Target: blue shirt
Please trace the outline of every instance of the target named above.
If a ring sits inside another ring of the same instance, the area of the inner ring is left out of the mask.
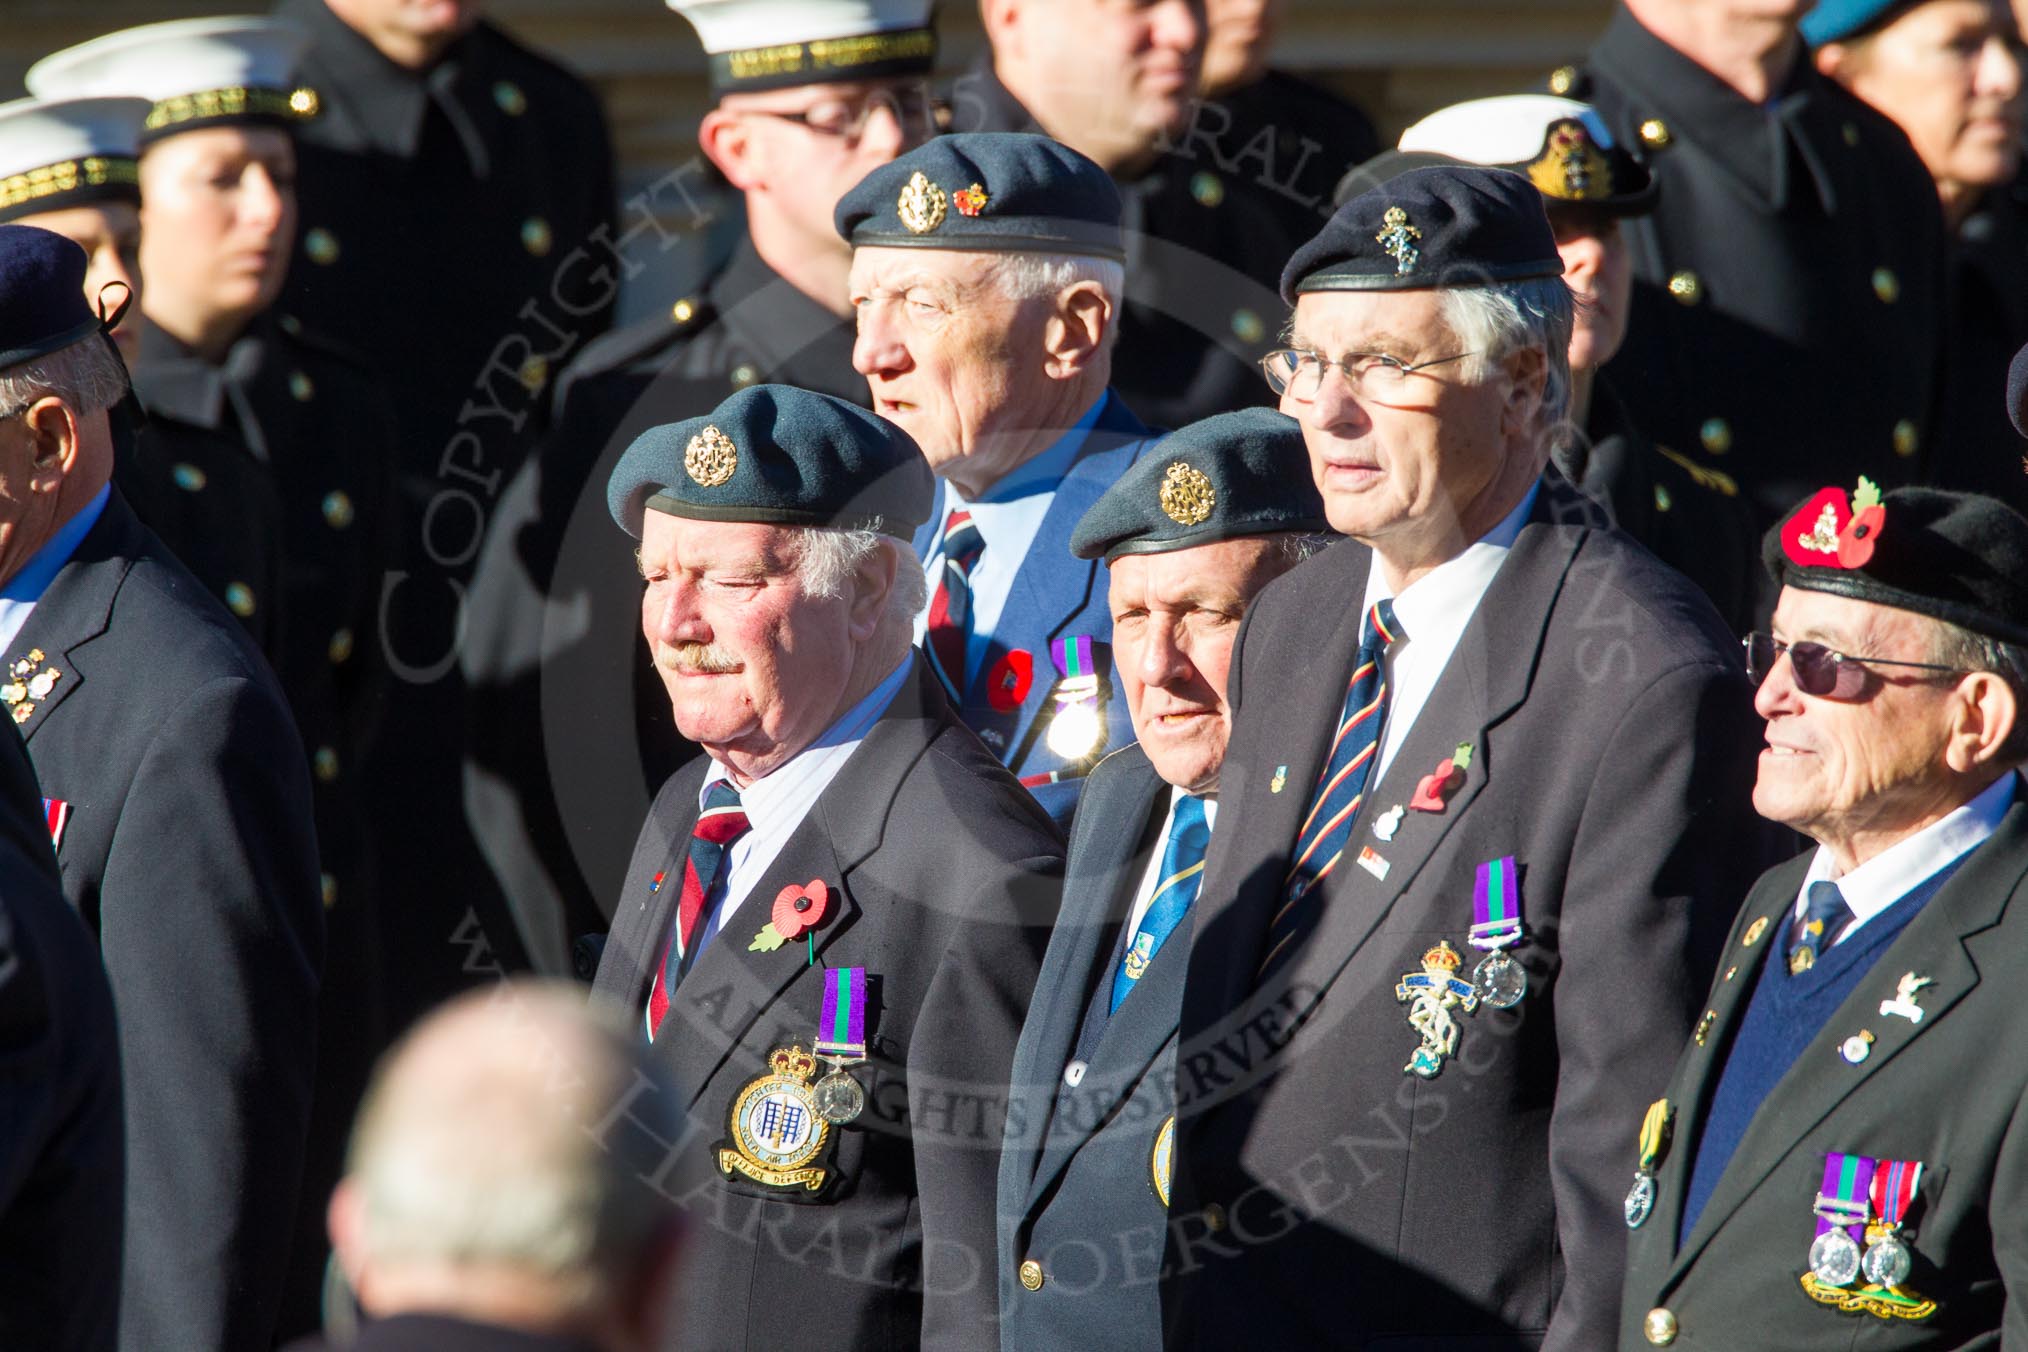
[[[36,551],[0,589],[0,651],[11,648],[40,598],[101,516],[110,495],[109,483]]]

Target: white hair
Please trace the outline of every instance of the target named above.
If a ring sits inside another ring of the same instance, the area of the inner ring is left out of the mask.
[[[1443,289],[1439,293],[1441,316],[1457,341],[1475,355],[1466,363],[1468,379],[1481,379],[1488,368],[1516,351],[1536,349],[1545,357],[1546,375],[1540,417],[1544,428],[1557,427],[1567,416],[1571,391],[1568,351],[1574,320],[1574,297],[1561,278],[1540,278],[1525,281]]]
[[[1100,356],[1110,353],[1120,328],[1126,269],[1121,261],[1084,255],[1031,252],[1012,252],[1001,255],[995,262],[994,279],[1004,296],[1018,302],[1057,294],[1081,282],[1095,282],[1106,297],[1112,316],[1099,346]]]
[[[50,395],[59,398],[78,416],[93,414],[110,409],[124,398],[129,386],[127,370],[109,341],[95,333],[83,340],[0,372],[0,411],[16,412]]]
[[[896,553],[896,576],[889,593],[886,618],[891,623],[898,620],[911,631],[915,616],[927,605],[927,582],[925,573],[905,544],[875,528],[854,529],[810,528],[802,531],[798,560],[803,586],[815,596],[834,599],[846,597],[852,577],[877,549],[886,548]]]

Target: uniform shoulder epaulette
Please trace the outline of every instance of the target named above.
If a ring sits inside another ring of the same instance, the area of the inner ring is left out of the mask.
[[[1655,451],[1684,470],[1697,485],[1728,497],[1736,497],[1738,493],[1737,482],[1732,476],[1697,463],[1688,457],[1666,446],[1654,443]]]

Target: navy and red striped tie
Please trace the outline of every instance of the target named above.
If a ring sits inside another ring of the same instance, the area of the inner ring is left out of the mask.
[[[1391,600],[1382,599],[1371,606],[1363,622],[1360,647],[1331,752],[1297,837],[1294,860],[1286,876],[1283,904],[1269,924],[1263,973],[1313,920],[1316,904],[1310,900],[1319,884],[1336,868],[1349,841],[1378,746],[1384,721],[1387,695],[1385,652],[1390,645],[1406,637],[1396,621]]]
[[[951,697],[961,700],[966,683],[966,651],[971,629],[971,597],[969,577],[984,549],[983,538],[968,512],[960,507],[948,513],[941,542],[942,572],[926,621],[927,650]]]
[[[701,933],[709,899],[724,873],[725,857],[730,845],[751,828],[735,787],[721,778],[706,790],[704,806],[693,831],[684,860],[681,892],[676,924],[670,931],[648,996],[647,1025],[651,1042],[669,1008],[669,995],[694,962],[705,936]]]

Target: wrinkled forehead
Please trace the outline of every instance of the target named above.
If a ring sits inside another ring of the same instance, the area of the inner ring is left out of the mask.
[[[643,562],[696,570],[713,569],[735,570],[760,577],[793,573],[800,561],[804,528],[760,523],[706,521],[651,508],[643,511],[640,556]]]
[[[972,290],[987,286],[997,274],[1003,256],[995,252],[867,245],[854,249],[849,283],[856,294],[876,290],[897,291],[924,284],[953,289]]]
[[[1408,291],[1318,291],[1298,296],[1289,329],[1295,347],[1333,354],[1356,351],[1378,351],[1405,357],[1448,344],[1454,337],[1444,315],[1444,293],[1433,289]]]

